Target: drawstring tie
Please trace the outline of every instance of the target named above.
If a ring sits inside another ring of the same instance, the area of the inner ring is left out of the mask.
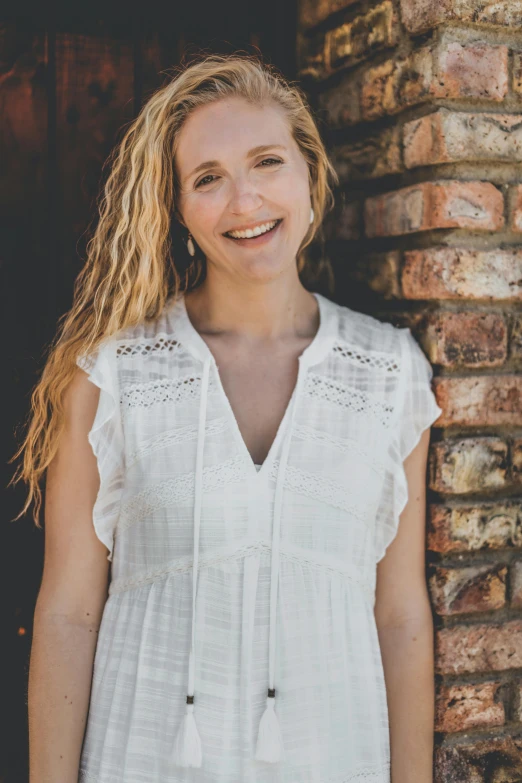
[[[265,710],[260,720],[255,753],[255,760],[277,762],[283,758],[284,750],[280,726],[275,707],[275,684],[276,614],[280,559],[279,555],[280,531],[284,478],[288,459],[293,424],[299,392],[303,380],[301,370],[299,370],[287,433],[284,439],[277,476],[274,509],[271,567],[269,643],[269,683]],[[210,356],[205,359],[203,371],[199,412],[198,435],[195,478],[194,529],[192,604],[192,635],[189,659],[188,690],[186,702],[186,711],[175,739],[172,756],[172,763],[182,767],[202,767],[202,745],[194,714],[195,654],[195,636],[196,602],[199,550],[199,538],[201,515],[203,463],[203,453],[210,366],[214,358]]]
[[[274,681],[275,677],[276,627],[276,617],[277,595],[279,576],[279,562],[280,528],[284,479],[291,440],[293,422],[296,409],[299,391],[302,381],[301,372],[299,369],[289,425],[284,441],[278,470],[275,496],[272,541],[270,600],[269,659],[269,683],[265,710],[260,720],[255,755],[256,760],[271,762],[278,762],[284,757],[284,749],[279,721],[275,708],[275,699],[276,693]]]
[[[203,449],[204,445],[207,398],[211,357],[207,357],[204,364],[200,400],[195,480],[194,527],[193,562],[192,607],[192,633],[189,659],[188,690],[186,702],[186,712],[178,731],[175,741],[172,760],[174,764],[184,767],[202,767],[202,752],[201,741],[194,715],[195,652],[195,634],[196,600],[199,552],[199,538],[201,514]]]

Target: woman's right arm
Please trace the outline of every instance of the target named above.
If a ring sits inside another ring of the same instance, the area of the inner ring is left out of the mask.
[[[109,563],[106,548],[96,535],[92,519],[93,506],[99,489],[99,476],[97,462],[88,439],[98,404],[100,389],[90,382],[84,370],[78,370],[66,394],[64,415],[65,425],[57,454],[47,469],[45,500],[45,549],[43,575],[35,610],[29,673],[28,700],[29,730],[29,783],[77,783],[80,757],[87,717],[98,632],[107,596]]]

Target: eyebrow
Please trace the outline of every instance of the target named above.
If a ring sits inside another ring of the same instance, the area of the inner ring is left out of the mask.
[[[280,149],[284,150],[288,149],[284,145],[278,144],[268,144],[264,145],[259,145],[251,149],[247,154],[247,160],[266,151],[273,149]],[[220,165],[219,161],[215,160],[210,160],[200,164],[189,174],[184,178],[183,182],[186,182],[190,178],[202,170],[209,168],[216,167]]]

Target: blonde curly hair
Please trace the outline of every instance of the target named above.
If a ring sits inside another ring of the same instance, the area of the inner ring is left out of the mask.
[[[329,265],[327,259],[320,259],[314,270],[303,252],[319,233],[325,213],[334,207],[333,185],[338,184],[338,177],[328,157],[304,93],[296,83],[289,82],[271,65],[264,63],[258,55],[236,54],[227,55],[212,54],[172,69],[174,77],[151,95],[109,156],[104,166],[110,172],[98,200],[99,219],[86,248],[86,262],[75,282],[72,307],[61,319],[40,379],[33,389],[25,439],[11,461],[23,454],[23,458],[9,485],[24,480],[28,486],[28,496],[18,518],[25,514],[32,502],[34,522],[38,528],[42,497],[40,479],[56,454],[63,425],[64,395],[77,370],[76,358],[96,352],[100,343],[121,329],[158,316],[169,299],[200,284],[205,272],[204,259],[190,259],[182,242],[176,204],[179,191],[174,162],[180,132],[190,113],[200,106],[234,96],[259,105],[275,102],[284,110],[294,139],[308,164],[314,219],[301,243],[297,256],[298,273],[317,278]]]

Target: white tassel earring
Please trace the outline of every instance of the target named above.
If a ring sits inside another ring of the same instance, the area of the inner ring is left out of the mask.
[[[188,235],[187,243],[187,248],[189,255],[193,257],[195,254],[195,249],[193,241],[190,232]]]
[[[310,217],[310,224],[312,224],[314,220],[314,212],[313,208],[311,208]]]

